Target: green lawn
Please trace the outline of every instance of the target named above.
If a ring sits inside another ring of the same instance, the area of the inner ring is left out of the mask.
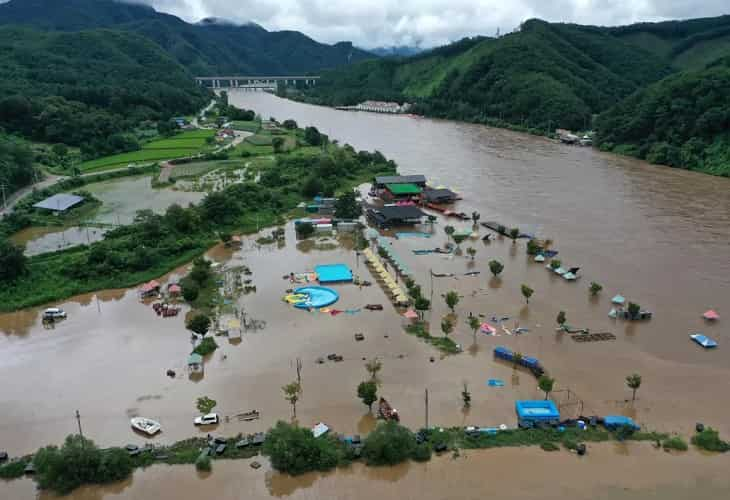
[[[191,156],[197,153],[202,152],[210,147],[205,140],[216,133],[212,130],[194,130],[183,132],[172,137],[151,141],[143,145],[140,150],[100,158],[81,163],[79,167],[82,172],[100,171],[127,166],[133,163],[151,162],[162,160]]]
[[[231,123],[233,130],[245,131],[255,133],[260,129],[260,122],[256,121],[233,121]]]
[[[259,134],[250,136],[244,140],[249,143],[254,145],[259,146],[271,145],[272,141],[272,136],[268,135]]]

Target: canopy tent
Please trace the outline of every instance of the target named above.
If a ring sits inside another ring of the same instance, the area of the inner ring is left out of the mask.
[[[625,297],[619,294],[618,294],[612,298],[612,303],[616,304],[617,305],[623,305],[626,301]]]
[[[711,310],[706,311],[703,315],[704,319],[713,321],[715,320],[719,320],[720,318],[719,314],[715,311],[711,309]]]
[[[171,295],[175,295],[180,294],[182,290],[180,285],[176,284],[173,284],[168,287],[168,291]]]
[[[405,318],[410,319],[417,319],[418,317],[418,313],[411,309],[408,309],[403,315]]]
[[[535,256],[534,259],[535,262],[545,262],[545,256],[541,254],[539,254]]]
[[[149,293],[156,290],[160,288],[160,284],[156,280],[152,280],[149,282],[144,284],[139,290],[143,293]]]

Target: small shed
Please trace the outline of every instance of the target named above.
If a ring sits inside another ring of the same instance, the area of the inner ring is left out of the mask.
[[[66,212],[69,209],[83,202],[84,198],[80,196],[71,194],[60,193],[52,196],[33,205],[34,208],[49,210],[57,214]]]
[[[195,353],[191,353],[187,360],[187,364],[189,373],[203,373],[203,357],[199,354]]]

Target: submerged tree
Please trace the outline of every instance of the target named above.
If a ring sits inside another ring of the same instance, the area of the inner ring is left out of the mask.
[[[518,228],[513,228],[509,230],[509,235],[510,237],[513,241],[514,244],[519,236],[520,232]]]
[[[452,290],[448,292],[444,295],[445,302],[447,306],[453,314],[455,306],[460,302],[460,298],[457,292]]]
[[[186,327],[190,330],[204,337],[208,332],[211,325],[211,321],[209,317],[203,314],[197,314],[187,322]]]
[[[565,311],[560,310],[558,314],[556,320],[558,324],[558,325],[563,326],[566,322],[567,320]]]
[[[629,318],[634,319],[636,319],[639,315],[641,311],[641,306],[638,304],[631,302],[629,302],[627,307],[628,315],[629,313]]]
[[[464,408],[469,408],[471,405],[471,394],[468,389],[468,385],[466,381],[464,381],[462,390],[461,394]]]
[[[453,323],[448,317],[444,317],[441,322],[441,329],[445,336],[448,337],[448,335],[452,332],[454,328],[454,324]]]
[[[451,238],[455,231],[455,229],[453,226],[449,225],[448,225],[444,227],[444,231],[447,236],[448,239],[452,239]]]
[[[282,387],[284,393],[284,397],[292,406],[293,414],[293,418],[296,419],[296,405],[300,398],[302,389],[300,382],[294,381]]]
[[[469,327],[472,331],[474,340],[476,339],[476,334],[477,330],[481,327],[481,322],[477,316],[472,315],[468,317],[467,324],[468,322]]]
[[[206,396],[202,397],[199,397],[196,402],[196,408],[203,414],[207,414],[211,412],[213,408],[217,405],[217,401],[214,400]]]
[[[468,247],[466,251],[469,256],[470,256],[472,260],[474,260],[477,250],[473,247]]]
[[[517,369],[517,366],[521,364],[523,357],[522,353],[518,352],[514,352],[513,357],[513,368]]]
[[[626,383],[629,388],[632,389],[632,401],[635,401],[636,393],[640,387],[642,383],[642,378],[640,374],[635,373],[626,377]]]
[[[420,296],[415,299],[414,303],[414,307],[419,314],[419,317],[422,321],[425,311],[430,310],[430,301],[422,296]]]
[[[522,283],[521,288],[521,292],[524,297],[525,297],[527,305],[528,303],[529,305],[529,300],[532,295],[533,295],[534,291],[534,290],[527,285]]]
[[[357,392],[358,396],[366,406],[368,406],[369,412],[372,408],[372,404],[377,400],[377,384],[372,380],[362,382],[358,385]]]
[[[372,381],[376,380],[377,375],[380,370],[381,372],[382,366],[382,362],[376,357],[369,360],[365,363],[365,367],[366,371],[370,374]]]
[[[489,267],[490,271],[493,275],[495,277],[499,276],[502,272],[504,268],[504,265],[500,262],[496,260],[491,260],[489,263]]]
[[[595,296],[602,291],[603,287],[599,283],[595,282],[591,282],[589,289],[589,291],[590,295]]]
[[[545,393],[545,400],[547,400],[550,394],[553,390],[555,380],[546,375],[542,375],[538,380],[538,385],[540,389]]]

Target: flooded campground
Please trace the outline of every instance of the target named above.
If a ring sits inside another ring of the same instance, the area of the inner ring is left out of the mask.
[[[377,356],[383,361],[380,392],[398,409],[404,424],[414,428],[424,425],[424,389],[429,389],[429,422],[439,425],[514,425],[514,399],[542,397],[531,374],[494,360],[491,349],[500,344],[540,359],[558,383],[554,396],[564,414],[627,414],[652,430],[689,434],[698,420],[729,434],[727,389],[730,361],[722,349],[730,340],[726,321],[706,325],[699,315],[711,306],[727,317],[730,307],[730,180],[658,167],[500,130],[447,122],[333,111],[284,101],[266,94],[231,95],[231,102],[282,119],[291,117],[362,149],[378,149],[398,163],[402,173],[422,173],[435,183],[452,186],[464,196],[456,208],[551,238],[564,263],[581,267],[582,277],[576,282],[565,282],[525,255],[525,241],[468,239],[460,247],[474,246],[477,256],[414,255],[413,251],[441,246],[447,241],[442,227],[451,222],[441,216],[433,227],[420,228],[430,236],[388,240],[408,265],[427,297],[433,297],[432,335],[440,335],[439,319],[448,312],[441,295],[453,289],[461,295],[453,339],[464,347],[464,353],[447,357],[402,330],[407,321],[392,307],[380,286],[334,285],[341,297],[333,307],[352,312],[334,315],[295,309],[281,300],[291,283],[281,277],[327,263],[344,263],[365,280],[376,281],[349,244],[297,244],[291,224],[287,225],[285,246],[255,244],[255,237],[246,238],[241,251],[215,247],[208,255],[225,266],[247,265],[257,292],[241,297],[239,305],[263,327],[243,334],[240,342],[218,338],[221,347],[206,360],[202,380],[189,381],[184,364],[191,347],[183,316],[161,319],[131,290],[108,291],[75,298],[61,305],[70,316],[50,331],[42,326],[38,308],[0,316],[0,375],[7,381],[0,404],[0,444],[12,454],[26,453],[48,443],[57,443],[77,428],[72,414],[79,409],[85,434],[103,446],[145,442],[129,429],[129,416],[144,415],[161,421],[164,431],[151,441],[168,443],[203,432],[192,425],[197,397],[206,395],[218,401],[218,411],[226,417],[257,408],[262,418],[254,422],[224,421],[214,432],[226,436],[263,430],[292,413],[280,389],[296,377],[296,358],[302,359],[303,395],[296,412],[302,426],[324,421],[339,432],[366,434],[376,423],[356,397],[355,386],[367,377],[363,360]],[[251,497],[360,498],[380,490],[385,498],[411,492],[414,498],[475,498],[487,488],[501,498],[526,498],[540,492],[542,498],[643,498],[646,491],[672,499],[691,488],[699,499],[726,489],[727,457],[709,457],[693,452],[674,457],[644,445],[630,445],[628,452],[609,444],[595,447],[581,463],[570,453],[547,454],[538,449],[471,452],[464,459],[439,458],[428,464],[409,464],[385,470],[356,467],[294,479],[248,468],[246,462],[216,462],[211,476],[199,479],[191,467],[156,467],[136,473],[131,481],[105,489],[83,488],[71,498],[193,498],[201,488],[227,499],[246,491]],[[511,318],[504,324],[530,329],[525,335],[473,336],[465,321],[469,313]],[[618,292],[655,313],[649,322],[631,323],[609,319],[610,298]],[[580,343],[554,330],[557,311],[565,310],[571,325],[615,333],[615,341]],[[720,349],[705,352],[687,340],[688,332],[700,330],[720,341]],[[638,371],[644,380],[634,404],[623,378]],[[26,480],[0,485],[23,497],[33,494]],[[462,410],[460,392],[466,380],[474,399],[469,413]],[[486,262],[497,258],[506,266],[501,279],[492,279]],[[587,293],[589,281],[600,281],[605,290],[594,300]],[[524,282],[536,291],[527,306],[519,290]],[[342,362],[315,362],[331,353],[342,355]],[[370,303],[384,303],[384,311],[363,310]],[[503,379],[505,387],[488,387],[487,379]],[[471,228],[471,223],[452,223],[459,229]],[[357,343],[353,334],[362,332],[366,340]],[[176,379],[165,376],[167,369],[176,370]],[[451,276],[431,279],[431,272]]]

